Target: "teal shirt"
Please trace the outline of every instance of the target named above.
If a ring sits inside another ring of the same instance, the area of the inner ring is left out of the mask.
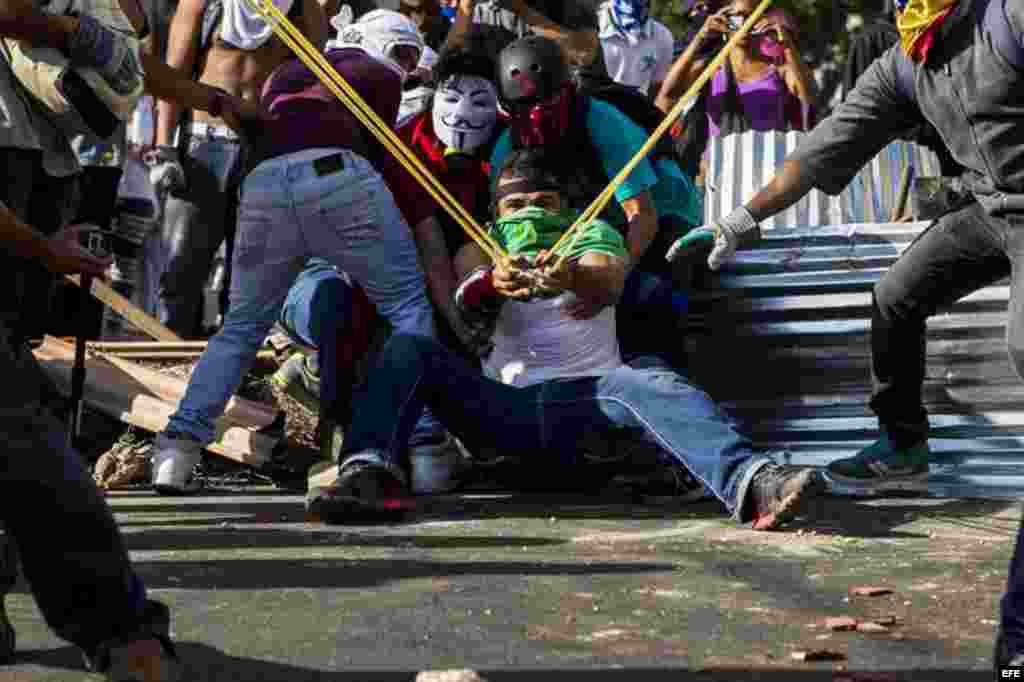
[[[608,179],[615,177],[643,145],[647,138],[645,131],[612,106],[604,102],[592,100],[587,117],[588,135],[602,161]],[[645,158],[635,168],[615,192],[615,197],[620,203],[651,189],[656,185],[658,178],[650,162]],[[512,152],[510,131],[506,130],[497,141],[491,157],[492,171],[492,185],[506,158]]]
[[[650,159],[643,159],[615,191],[615,197],[620,203],[649,190],[659,216],[674,214],[690,225],[702,224],[703,207],[691,180],[680,170],[677,164],[663,159],[655,162],[658,167],[657,173]],[[646,131],[613,106],[603,101],[591,99],[587,120],[588,136],[602,161],[608,179],[614,178],[648,140]],[[512,151],[510,133],[507,129],[500,137],[494,147],[491,159],[491,180],[493,184],[505,160]]]

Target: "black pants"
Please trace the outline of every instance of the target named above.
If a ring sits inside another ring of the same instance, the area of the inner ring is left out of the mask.
[[[11,148],[0,148],[0,200],[21,220],[46,235],[52,235],[73,220],[79,202],[79,177],[55,178],[47,175],[43,170],[41,152]],[[77,319],[73,313],[57,308],[58,279],[37,263],[8,255],[5,249],[0,255],[0,319],[24,338],[35,338],[47,333],[58,335],[72,335],[74,331],[54,322]]]
[[[1011,292],[1007,324],[1007,341],[1011,358],[1019,375],[1024,377],[1024,230],[1024,216],[995,217],[988,215],[978,203],[973,202],[941,217],[919,236],[877,283],[873,291],[871,340],[874,389],[871,404],[883,428],[897,447],[906,447],[927,438],[928,424],[922,398],[926,353],[926,319],[940,309],[979,289],[1011,275]]]

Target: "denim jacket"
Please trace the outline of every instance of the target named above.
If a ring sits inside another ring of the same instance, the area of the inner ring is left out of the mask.
[[[957,162],[967,167],[961,179],[963,188],[975,196],[990,213],[1024,212],[1024,60],[1024,4],[1017,0],[961,0],[943,24],[925,64],[910,60],[897,45],[880,58],[858,79],[855,87],[832,115],[813,130],[790,158],[801,162],[801,176],[813,178],[815,188],[837,195],[866,163],[904,131],[926,120],[934,126]]]

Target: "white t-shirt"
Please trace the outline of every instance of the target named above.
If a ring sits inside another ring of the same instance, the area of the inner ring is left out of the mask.
[[[643,94],[648,94],[652,84],[664,81],[672,64],[674,39],[670,30],[657,20],[651,19],[645,29],[630,36],[625,35],[611,21],[608,6],[602,6],[599,10],[599,36],[608,74],[611,79],[621,84],[638,88]]]
[[[616,333],[615,306],[606,307],[596,316],[588,320],[578,320],[570,317],[561,309],[565,303],[575,299],[575,294],[569,292],[553,299],[522,302],[508,300],[501,308],[493,338],[494,348],[484,364],[484,373],[490,378],[515,386],[527,386],[553,379],[586,376],[602,375],[622,365]]]

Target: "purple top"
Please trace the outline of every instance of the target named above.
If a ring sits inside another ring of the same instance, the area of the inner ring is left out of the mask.
[[[268,149],[267,158],[316,147],[337,147],[353,149],[365,156],[379,168],[381,159],[389,156],[369,134],[363,134],[361,124],[301,60],[293,59],[279,66],[266,81],[262,92],[261,101],[277,118],[267,124],[264,142]],[[393,126],[396,120],[401,97],[401,79],[396,73],[358,48],[343,48],[327,51],[327,60],[387,125]],[[371,149],[364,149],[364,143],[372,139]]]
[[[789,91],[779,71],[772,66],[762,78],[746,82],[736,82],[744,113],[749,121],[751,130],[764,131],[809,130],[814,124],[810,105],[805,104]],[[706,102],[710,136],[720,136],[720,125],[726,100],[726,73],[723,65],[713,77],[710,96]]]

